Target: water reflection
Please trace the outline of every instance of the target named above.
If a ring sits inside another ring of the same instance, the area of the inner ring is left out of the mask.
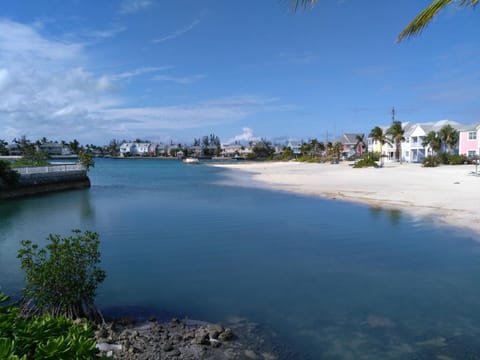
[[[392,225],[397,225],[400,223],[402,216],[402,211],[398,209],[392,209],[384,208],[377,206],[370,206],[369,209],[371,214],[373,218],[378,218],[384,214],[388,217]]]

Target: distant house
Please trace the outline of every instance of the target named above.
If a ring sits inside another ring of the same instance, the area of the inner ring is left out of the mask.
[[[458,130],[461,126],[459,123],[448,120],[440,120],[442,121],[412,124],[404,128],[405,132],[404,136],[405,140],[402,144],[402,157],[404,161],[411,162],[422,162],[426,156],[433,155],[433,152],[429,145],[423,146],[423,141],[430,131],[439,132],[442,127],[449,125]]]
[[[471,157],[480,156],[480,122],[475,124],[459,129],[459,154],[465,155]]]
[[[52,156],[66,156],[71,155],[73,154],[71,150],[66,146],[61,144],[62,143],[51,142],[48,142],[41,144],[38,146],[39,150],[40,150],[45,153]]]
[[[363,144],[358,142],[357,138],[364,136],[364,134],[358,133],[349,133],[347,134],[343,134],[338,141],[342,143],[343,146],[342,151],[342,156],[349,157],[357,155],[361,156],[366,149],[366,143],[364,149]]]
[[[377,140],[373,140],[370,136],[367,140],[368,145],[367,146],[369,152],[373,152],[378,153],[383,157],[389,159],[393,159],[395,155],[395,149],[394,145],[390,142],[385,142],[382,146]],[[388,130],[389,126],[380,126],[384,134]]]
[[[7,147],[8,151],[11,156],[17,156],[22,155],[22,153],[19,145],[15,143],[14,143],[7,145]]]
[[[295,155],[299,155],[302,153],[301,149],[302,145],[302,142],[300,141],[294,141],[290,140],[287,144],[287,147],[290,148]]]
[[[127,156],[155,156],[157,152],[157,144],[147,143],[125,142],[120,145],[120,156],[124,157]]]

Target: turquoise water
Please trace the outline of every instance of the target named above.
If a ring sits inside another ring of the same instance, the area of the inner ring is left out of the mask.
[[[411,218],[403,213],[343,202],[301,196],[252,187],[228,186],[232,175],[231,171],[205,166],[186,166],[177,161],[113,160],[98,160],[90,175],[93,185],[90,190],[59,193],[32,198],[0,203],[0,284],[6,293],[18,295],[23,284],[16,253],[20,239],[30,239],[41,243],[50,232],[67,234],[71,228],[90,229],[101,233],[103,265],[108,277],[99,290],[98,303],[108,312],[123,309],[145,313],[165,312],[178,316],[226,323],[232,319],[243,318],[258,324],[259,332],[279,345],[280,358],[311,359],[399,359],[480,358],[480,246],[469,234]]]

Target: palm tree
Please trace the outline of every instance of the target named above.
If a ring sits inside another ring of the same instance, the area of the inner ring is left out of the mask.
[[[462,7],[475,7],[480,1],[480,0],[432,0],[432,2],[413,19],[404,29],[397,38],[397,42],[400,42],[404,39],[420,34],[423,30],[438,13],[446,7],[455,2]],[[317,0],[290,0],[294,9],[297,10],[299,6],[305,7],[312,6],[319,1]]]
[[[333,150],[333,146],[332,142],[328,141],[330,142],[327,142],[326,147],[327,156],[330,156],[332,154]]]
[[[323,142],[319,142],[317,146],[317,150],[319,151],[321,155],[323,155],[326,149],[325,144]]]
[[[383,129],[378,126],[375,126],[371,131],[369,135],[369,137],[380,144],[380,162],[382,166],[383,164],[382,150],[383,146],[387,143],[390,143],[386,134],[383,130]]]
[[[430,4],[413,19],[405,28],[400,34],[397,39],[397,43],[401,41],[405,38],[409,38],[416,35],[420,34],[433,18],[435,16],[443,9],[447,6],[455,2],[460,6],[469,7],[473,7],[480,2],[480,0],[433,0]]]
[[[450,125],[444,125],[439,131],[439,135],[440,139],[446,146],[447,153],[450,153],[452,148],[454,148],[457,143],[458,143],[459,139],[459,134],[457,130],[455,129]]]
[[[357,134],[355,138],[356,139],[355,152],[357,155],[358,153],[358,148],[360,144],[361,146],[360,157],[363,153],[363,152],[367,147],[367,145],[365,139],[365,134]]]
[[[432,152],[436,154],[440,151],[441,147],[441,141],[438,134],[434,131],[430,131],[425,137],[421,145],[425,147],[429,146]]]
[[[396,151],[395,149],[395,156],[397,160],[401,162],[401,145],[402,141],[405,141],[404,134],[404,130],[400,121],[394,121],[391,126],[387,129],[386,134],[390,136],[391,141],[395,144]]]
[[[334,143],[332,148],[333,154],[333,155],[337,157],[337,159],[340,159],[340,154],[341,156],[343,148],[343,144],[340,142],[338,141]]]
[[[318,155],[317,154],[319,144],[318,140],[315,138],[310,141],[310,144],[314,155]]]

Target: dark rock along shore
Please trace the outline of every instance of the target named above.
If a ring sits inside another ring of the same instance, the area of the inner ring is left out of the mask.
[[[117,359],[137,359],[141,360],[154,359],[174,359],[183,360],[204,359],[209,360],[232,359],[245,359],[274,360],[279,359],[275,349],[262,338],[257,335],[256,324],[249,323],[242,319],[238,319],[230,324],[230,328],[226,328],[221,325],[188,320],[182,320],[174,319],[170,322],[160,323],[153,319],[147,322],[136,324],[134,320],[127,318],[123,318],[107,323],[96,330],[97,346],[101,351],[102,355]]]

